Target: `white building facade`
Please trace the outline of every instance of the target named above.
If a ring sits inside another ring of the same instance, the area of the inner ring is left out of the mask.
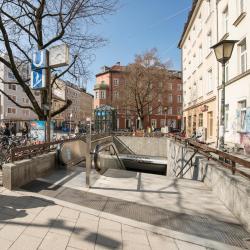
[[[217,21],[216,12],[216,0],[207,1],[205,0],[195,0],[193,3],[192,9],[189,15],[188,21],[185,26],[179,45],[182,51],[183,90],[183,110],[184,124],[187,136],[192,136],[193,133],[200,131],[203,133],[203,140],[209,143],[216,143],[217,133],[218,111],[217,102],[218,90],[217,92],[218,74],[218,67],[216,59],[210,47],[217,42],[217,38],[216,25]]]
[[[226,105],[225,108],[226,112],[225,119],[225,141],[228,145],[244,147],[246,151],[250,153],[250,63],[249,59],[250,51],[250,31],[249,27],[250,21],[250,0],[220,0],[218,3],[218,29],[219,39],[239,40],[236,44],[231,58],[229,62],[226,66],[226,91],[225,101]],[[220,66],[219,78],[219,82],[221,82],[222,71]],[[221,87],[219,83],[220,93],[221,95]]]
[[[17,83],[15,78],[11,70],[2,63],[0,63],[0,86],[1,90],[9,96],[15,101],[19,104],[25,106],[32,106],[29,99],[26,94],[21,87]],[[18,121],[19,125],[25,122],[30,120],[37,119],[37,115],[32,111],[33,110],[20,108],[16,105],[4,95],[0,92],[0,101],[1,105],[0,114],[0,118],[2,123],[14,123]],[[29,70],[28,66],[24,66],[21,73],[25,79],[29,79]],[[33,93],[35,97],[40,104],[40,91],[34,91]],[[2,82],[7,82],[12,84],[5,84]]]
[[[219,135],[220,106],[222,74],[221,65],[217,62],[213,51],[209,48],[221,40],[239,40],[236,44],[231,58],[229,62],[226,66],[226,90],[225,141],[228,146],[237,146],[241,145],[247,150],[250,146],[250,63],[248,59],[250,43],[250,28],[247,26],[250,22],[250,0],[194,0],[192,9],[181,39],[179,45],[182,50],[182,56],[184,99],[184,119],[186,119],[186,130],[191,133],[194,128],[201,127],[200,125],[206,129],[206,141],[217,144]]]

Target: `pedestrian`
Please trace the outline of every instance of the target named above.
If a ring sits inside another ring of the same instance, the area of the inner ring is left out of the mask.
[[[16,136],[17,132],[16,128],[16,124],[13,124],[12,128],[11,129],[11,134],[14,136]]]
[[[79,132],[79,128],[77,124],[74,131],[75,134],[78,134]]]
[[[8,137],[12,136],[11,135],[9,127],[9,124],[5,124],[4,134],[3,132],[3,134]]]

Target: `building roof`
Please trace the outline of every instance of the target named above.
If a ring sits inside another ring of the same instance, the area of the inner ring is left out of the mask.
[[[181,38],[178,44],[178,48],[181,48],[181,44],[185,35],[187,29],[192,17],[194,13],[194,11],[199,0],[193,0],[192,7],[188,15],[187,21],[184,26],[184,28],[182,33]]]
[[[102,72],[101,72],[97,74],[96,73],[96,77],[100,76],[107,73],[117,73],[124,72],[126,67],[127,66],[121,66],[120,63],[118,63],[110,67],[106,66],[102,67]]]

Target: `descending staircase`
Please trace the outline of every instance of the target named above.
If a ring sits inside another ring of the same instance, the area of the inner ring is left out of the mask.
[[[120,154],[130,154],[135,155],[135,153],[121,140],[116,136],[113,136],[113,141],[116,146],[117,149]]]

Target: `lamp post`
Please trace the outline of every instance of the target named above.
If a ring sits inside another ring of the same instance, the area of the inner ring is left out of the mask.
[[[238,41],[236,40],[223,40],[211,47],[214,50],[217,61],[221,63],[222,65],[222,84],[221,103],[220,118],[219,137],[219,149],[223,151],[225,150],[224,144],[225,126],[225,65],[229,60],[231,57],[234,46]]]
[[[70,113],[69,118],[70,118],[69,131],[69,137],[71,134],[71,120],[73,115],[74,114]]]
[[[167,112],[168,108],[166,107],[164,107],[165,117],[165,128],[167,125],[167,119],[166,121]]]

